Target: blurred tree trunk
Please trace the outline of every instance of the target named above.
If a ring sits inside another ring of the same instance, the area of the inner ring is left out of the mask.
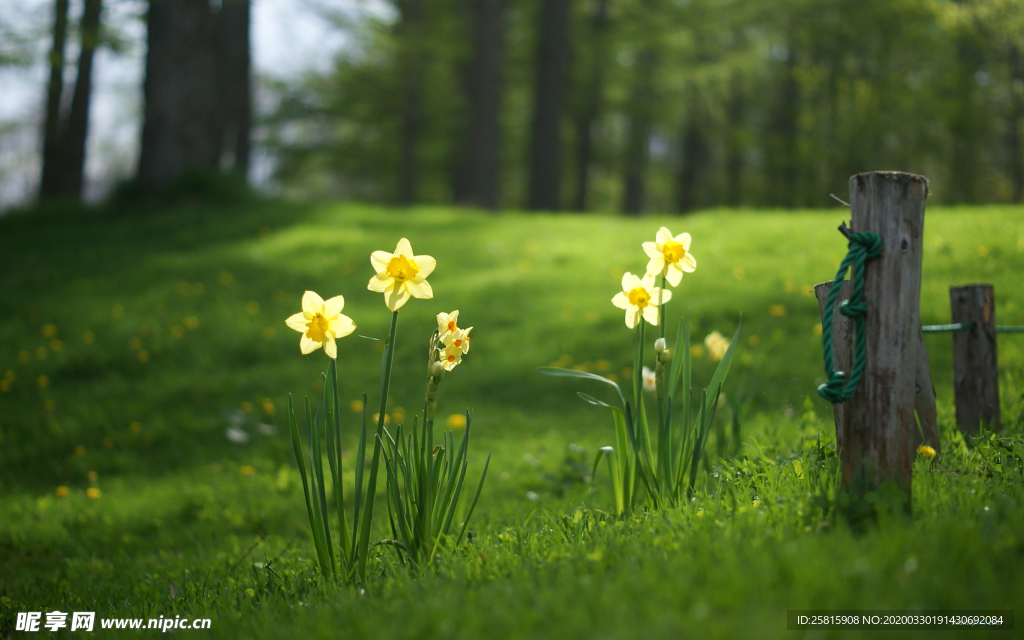
[[[39,198],[50,197],[55,194],[59,171],[58,152],[61,103],[63,88],[64,53],[66,43],[69,0],[56,0],[55,5],[52,43],[48,61],[50,66],[47,94],[43,136],[42,165]]]
[[[639,216],[643,209],[645,190],[645,175],[648,163],[650,138],[653,121],[654,88],[653,77],[657,59],[655,51],[651,48],[643,48],[636,61],[636,72],[631,98],[627,108],[628,124],[627,140],[624,157],[624,195],[622,209],[628,215]]]
[[[532,128],[529,195],[528,208],[532,210],[543,210],[556,211],[561,209],[561,130],[564,89],[569,49],[569,20],[571,9],[571,0],[542,0],[535,70],[536,79]]]
[[[99,43],[102,5],[102,0],[85,0],[80,28],[80,39],[81,43],[76,80],[67,126],[61,141],[63,164],[61,192],[64,195],[78,199],[82,197],[92,86],[92,69],[95,52]]]
[[[590,38],[591,43],[590,68],[590,77],[585,91],[583,107],[576,121],[576,170],[574,210],[584,212],[587,208],[587,199],[589,188],[590,168],[593,158],[593,128],[601,113],[604,91],[604,80],[609,20],[608,15],[608,0],[597,0],[592,20]]]
[[[726,178],[726,189],[725,200],[728,205],[735,207],[742,203],[743,179],[743,152],[744,148],[743,133],[744,116],[746,107],[744,89],[740,76],[737,74],[732,77],[728,102],[726,109],[728,121],[726,158],[725,162]]]
[[[786,50],[786,56],[782,64],[781,76],[778,80],[779,92],[771,119],[766,162],[767,184],[767,200],[769,205],[785,207],[794,207],[797,203],[798,160],[798,120],[800,104],[800,89],[796,75],[797,57],[792,45],[794,38],[788,38],[790,45]]]
[[[1008,51],[1010,76],[1010,105],[1006,128],[1007,132],[1007,152],[1009,156],[1008,171],[1012,187],[1012,202],[1018,202],[1024,201],[1024,157],[1022,157],[1021,130],[1021,124],[1024,119],[1024,61],[1018,46],[1011,44]]]
[[[147,16],[148,43],[144,87],[144,120],[137,180],[141,184],[153,187],[166,187],[191,169],[212,170],[217,168],[223,141],[219,136],[220,131],[217,50],[215,43],[217,24],[208,0],[150,0]]]
[[[223,0],[217,20],[218,85],[220,92],[218,111],[221,131],[218,137],[223,146],[218,154],[220,161],[244,179],[248,173],[251,144],[251,77],[250,26],[251,0]]]
[[[415,204],[417,200],[419,173],[419,143],[423,126],[423,75],[426,64],[422,45],[423,31],[423,0],[397,0],[400,18],[397,28],[401,49],[400,58],[402,91],[404,95],[401,117],[400,161],[398,182],[399,202],[406,206]]]
[[[676,185],[676,208],[679,213],[687,213],[696,207],[697,200],[696,193],[700,179],[704,175],[709,153],[709,145],[704,131],[705,121],[700,103],[701,99],[696,89],[691,89],[692,94],[680,146],[680,165]]]
[[[497,209],[499,200],[500,176],[500,117],[503,86],[504,10],[506,0],[469,0],[469,12],[473,46],[473,53],[465,73],[464,80],[468,108],[467,127],[464,133],[463,152],[458,159],[453,189],[455,203]]]

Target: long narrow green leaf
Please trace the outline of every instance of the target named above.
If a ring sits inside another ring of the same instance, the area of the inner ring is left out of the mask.
[[[344,507],[343,465],[342,458],[340,411],[340,399],[336,359],[331,359],[330,367],[334,399],[333,406],[333,420],[329,427],[333,432],[333,445],[334,456],[337,461],[337,471],[332,470],[333,475],[333,485],[338,515],[339,541],[341,548],[339,552],[339,557],[342,564],[347,563],[351,552],[351,542],[348,529],[346,511]]]
[[[354,567],[356,563],[356,555],[358,551],[356,543],[360,526],[361,508],[364,489],[363,482],[365,459],[367,423],[366,419],[368,399],[365,392],[362,396],[362,410],[360,430],[355,458],[355,476],[352,541],[353,545],[350,565]]]
[[[311,501],[310,492],[302,447],[294,414],[293,398],[289,393],[289,424],[296,461],[298,465],[303,486],[305,500],[316,552],[323,574],[327,576],[324,550],[319,534],[319,530],[314,513],[313,505]]]
[[[332,575],[335,570],[334,562],[333,543],[330,529],[328,508],[320,433],[320,418],[326,408],[327,386],[327,376],[324,375],[322,395],[312,426],[314,451],[313,467],[316,475],[321,517],[328,553],[331,563]],[[324,417],[326,425],[326,415]]]
[[[326,581],[332,574],[333,564],[327,554],[327,546],[324,534],[323,514],[320,508],[319,492],[315,467],[315,463],[311,456],[309,477],[311,486],[311,494],[315,524],[313,533],[317,541],[318,554],[322,572]],[[305,397],[305,415],[310,434],[310,440],[312,445],[315,427],[308,397]]]
[[[571,377],[594,380],[607,384],[615,388],[623,405],[626,403],[620,387],[617,383],[605,377],[596,374],[569,369],[550,367],[541,367],[536,370],[545,375],[557,377]]]
[[[461,530],[456,542],[456,547],[460,544],[468,527],[469,522],[478,500],[485,480],[491,457],[491,453],[489,453],[478,485],[476,491],[470,504]]]
[[[741,329],[742,319],[740,319],[736,330],[728,348],[711,379],[707,389],[713,396],[714,400],[717,401],[718,390],[724,382],[730,368]],[[709,395],[709,401],[712,396]]]

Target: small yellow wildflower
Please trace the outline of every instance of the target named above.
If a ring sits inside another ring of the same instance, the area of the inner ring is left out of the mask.
[[[622,291],[614,296],[612,300],[613,305],[625,311],[625,322],[627,327],[633,329],[640,321],[641,315],[649,324],[659,325],[659,306],[671,299],[672,293],[654,286],[654,275],[648,273],[641,279],[626,271],[622,278]]]
[[[87,488],[86,494],[89,499],[98,499],[102,496],[100,489],[93,487]]]
[[[721,361],[724,357],[730,345],[730,341],[717,331],[714,331],[704,339],[704,344],[713,360],[717,361]]]
[[[356,326],[348,316],[341,314],[344,304],[344,297],[336,296],[326,301],[313,291],[306,291],[302,298],[302,312],[290,316],[285,322],[291,328],[303,334],[300,340],[300,349],[303,354],[308,354],[323,346],[326,354],[333,359],[337,358],[336,338],[347,336],[355,330]]]
[[[936,454],[935,449],[925,444],[921,444],[917,450],[917,454],[926,458],[933,458]]]
[[[58,331],[56,326],[52,323],[48,323],[43,325],[41,332],[42,336],[49,338],[53,338],[57,336]]]
[[[271,417],[276,414],[276,408],[272,400],[268,398],[263,398],[261,401],[261,407],[263,412],[266,416]]]
[[[357,413],[362,413],[364,406],[362,400],[353,400],[350,404],[350,408],[352,412]]]
[[[241,475],[251,476],[255,474],[255,469],[251,466],[245,465],[240,467],[240,471]]]
[[[393,418],[396,423],[403,423],[406,413],[403,407],[394,407],[391,414]]]
[[[467,422],[466,418],[464,414],[451,414],[447,419],[447,424],[450,428],[455,429],[461,429],[466,427]]]
[[[433,257],[425,255],[415,256],[408,238],[403,238],[398,241],[394,254],[383,251],[374,251],[371,255],[371,264],[378,273],[368,282],[368,289],[375,292],[384,293],[385,303],[389,310],[396,311],[404,305],[410,297],[429,299],[433,297],[432,288],[426,280],[437,264]]]
[[[681,281],[684,272],[693,272],[697,265],[695,259],[689,252],[692,237],[686,232],[674,237],[666,227],[661,227],[657,233],[655,242],[645,242],[642,246],[647,255],[651,258],[647,266],[647,273],[653,276],[665,276],[671,286],[678,286]]]
[[[64,486],[58,486],[56,489],[56,495],[61,498],[65,498],[69,496],[69,491],[68,487]]]
[[[699,344],[693,344],[690,349],[691,357],[699,358],[703,356],[705,352],[705,350],[703,346]]]
[[[37,383],[40,388],[45,389],[49,387],[50,381],[47,375],[40,375],[37,379]]]
[[[784,317],[787,312],[786,306],[779,304],[769,305],[769,312],[771,316],[778,317]]]

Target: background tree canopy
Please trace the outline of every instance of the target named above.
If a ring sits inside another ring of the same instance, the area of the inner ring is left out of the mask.
[[[1017,0],[580,0],[395,0],[393,18],[346,25],[358,44],[337,57],[330,71],[275,86],[276,105],[269,119],[269,144],[279,160],[277,176],[287,191],[305,196],[326,195],[402,203],[462,203],[517,208],[681,211],[716,205],[793,207],[826,204],[829,192],[843,193],[850,174],[875,168],[921,172],[933,180],[935,198],[944,203],[1020,201],[1024,187],[1020,133],[1024,111],[1024,14]]]

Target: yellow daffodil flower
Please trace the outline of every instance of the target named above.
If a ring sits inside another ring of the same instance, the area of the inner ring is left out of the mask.
[[[439,313],[436,317],[438,325],[438,331],[443,341],[445,336],[457,330],[458,328],[457,322],[459,314],[459,310],[455,310],[450,313]]]
[[[410,297],[429,299],[433,297],[432,289],[426,278],[434,270],[436,262],[433,257],[424,255],[414,256],[410,243],[405,237],[398,241],[394,254],[383,251],[374,251],[371,255],[371,264],[378,273],[368,282],[368,290],[384,293],[386,306],[392,311],[396,311],[404,305]]]
[[[671,299],[671,292],[654,286],[654,274],[647,273],[642,279],[626,271],[622,278],[622,291],[614,296],[612,300],[613,305],[625,311],[625,325],[631,329],[636,327],[642,316],[649,324],[658,325],[659,321],[659,306]]]
[[[665,227],[661,227],[656,234],[656,242],[644,242],[642,247],[650,258],[647,268],[647,273],[653,276],[659,276],[664,275],[672,286],[678,286],[682,278],[684,272],[693,272],[696,267],[696,262],[689,250],[691,242],[691,237],[689,233],[683,233],[673,237],[670,231]]]
[[[457,329],[453,332],[446,335],[442,340],[446,347],[460,350],[463,354],[468,353],[469,347],[469,334],[473,327],[465,329]]]
[[[326,354],[333,359],[337,359],[336,339],[352,334],[356,327],[350,317],[341,314],[344,304],[343,296],[336,296],[325,301],[313,291],[306,291],[302,298],[302,312],[290,316],[285,322],[291,328],[303,334],[300,340],[300,349],[303,354],[308,354],[323,346]]]
[[[439,354],[439,362],[446,371],[450,371],[462,361],[462,357],[464,353],[461,348],[450,346],[446,346]]]

